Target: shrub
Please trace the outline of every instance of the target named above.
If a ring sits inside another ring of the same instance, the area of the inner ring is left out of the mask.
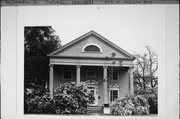
[[[149,114],[149,105],[146,99],[146,98],[141,95],[138,95],[134,96],[130,95],[128,96],[124,96],[126,97],[119,98],[113,102],[112,102],[111,106],[111,110],[113,115],[144,115]]]
[[[38,114],[38,113],[40,114],[44,113],[49,114],[54,114],[55,112],[54,107],[53,109],[53,104],[52,100],[50,100],[49,92],[47,90],[39,88],[38,89],[30,88],[32,89],[26,88],[25,87],[24,96],[24,113],[27,114],[27,113]]]
[[[158,100],[157,95],[153,94],[151,94],[147,96],[147,99],[150,106],[149,108],[150,114],[157,114],[158,112]]]
[[[93,103],[94,99],[94,98],[93,94],[89,93],[85,87],[84,85],[78,85],[78,86],[74,84],[70,84],[66,85],[61,85],[57,86],[54,90],[54,98],[50,100],[50,96],[48,90],[43,89],[39,88],[25,88],[24,95],[24,112],[25,114],[29,113],[38,114],[67,114],[82,113],[86,113],[86,111],[90,104]]]
[[[59,112],[64,113],[62,114],[72,113],[70,114],[77,113],[86,113],[86,111],[90,104],[92,104],[94,100],[94,98],[93,94],[89,93],[85,87],[86,86],[80,85],[76,86],[75,84],[69,84],[67,85],[60,85],[54,90],[54,94],[55,108],[59,110]]]
[[[157,88],[152,89],[151,87],[150,89],[146,90],[141,90],[143,89],[135,91],[135,94],[139,95],[143,95],[147,100],[150,106],[149,109],[149,113],[152,114],[157,114],[158,112],[158,93]]]

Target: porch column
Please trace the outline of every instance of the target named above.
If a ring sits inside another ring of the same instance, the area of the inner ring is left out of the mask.
[[[104,82],[103,83],[104,97],[104,104],[108,104],[109,103],[108,94],[107,81],[107,70],[108,66],[103,66],[103,76]]]
[[[129,71],[130,77],[129,75],[130,79],[130,94],[132,94],[133,96],[134,92],[134,87],[133,74],[133,67],[129,67]]]
[[[50,65],[49,71],[50,69],[49,74],[49,85],[50,97],[52,100],[53,96],[53,65]]]
[[[80,65],[76,65],[76,83],[77,85],[80,84],[80,68],[81,66]]]

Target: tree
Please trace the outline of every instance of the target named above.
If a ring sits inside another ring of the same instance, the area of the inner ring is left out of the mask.
[[[142,92],[142,90],[146,92],[148,91],[157,90],[158,80],[158,76],[157,78],[156,73],[158,68],[158,64],[157,55],[152,49],[150,46],[146,46],[146,48],[147,52],[142,55],[138,54],[135,55],[136,59],[135,63],[134,80],[135,85],[136,83],[136,90],[141,90]]]
[[[60,44],[60,40],[58,35],[55,35],[55,30],[53,30],[51,26],[46,26],[48,27],[25,27],[24,32],[24,38],[25,60],[25,67],[24,71],[25,84],[33,83],[38,84],[45,84],[45,81],[48,79],[49,75],[49,59],[47,56],[47,54],[55,50],[61,46]]]

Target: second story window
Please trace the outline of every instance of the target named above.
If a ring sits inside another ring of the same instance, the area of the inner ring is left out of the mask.
[[[119,72],[115,71],[113,73],[113,80],[118,80],[118,73]]]

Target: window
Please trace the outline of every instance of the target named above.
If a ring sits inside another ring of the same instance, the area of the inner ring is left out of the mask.
[[[108,72],[108,74],[111,81],[113,77],[113,80],[118,80],[119,76],[118,72],[119,74],[118,70],[113,70],[112,72],[111,68]],[[113,72],[113,76],[112,74]]]
[[[86,73],[86,77],[96,77],[96,72],[94,71],[87,71]]]
[[[92,52],[95,53],[93,52],[98,53],[102,53],[102,48],[97,44],[93,43],[89,43],[87,44],[82,48],[82,52],[89,52],[90,53]]]
[[[71,70],[69,69],[65,69],[63,75],[65,80],[66,79],[71,79],[72,75],[71,74]]]
[[[84,51],[91,51],[96,52],[100,52],[100,50],[97,46],[93,45],[88,45],[90,46],[85,47]]]
[[[113,73],[113,80],[118,80],[118,73],[119,72],[115,71]]]
[[[110,102],[111,102],[118,98],[118,90],[110,90]]]
[[[120,86],[117,84],[112,84],[114,85],[110,85],[109,88],[109,101],[111,102],[118,98],[119,96],[120,90]]]

